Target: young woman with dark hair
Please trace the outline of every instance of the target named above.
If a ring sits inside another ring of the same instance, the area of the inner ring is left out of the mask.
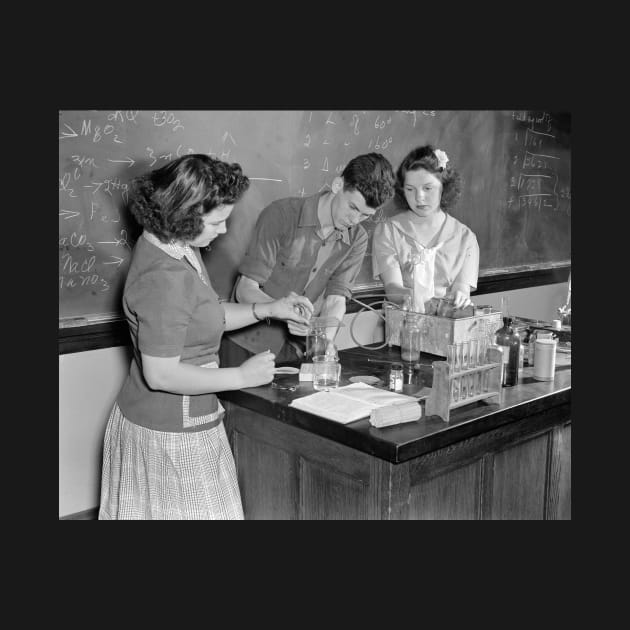
[[[248,188],[249,182],[238,164],[229,164],[205,155],[186,155],[135,180],[130,210],[144,230],[135,246],[123,293],[123,306],[134,351],[130,369],[110,415],[105,433],[99,519],[243,519],[243,513],[234,462],[222,421],[224,411],[215,392],[263,385],[274,379],[275,355],[270,352],[259,353],[233,368],[219,368],[219,347],[223,332],[247,326],[268,317],[304,324],[309,320],[296,312],[299,305],[309,317],[313,308],[309,300],[293,293],[265,304],[239,304],[219,301],[198,251],[226,231],[226,222],[234,206]]]

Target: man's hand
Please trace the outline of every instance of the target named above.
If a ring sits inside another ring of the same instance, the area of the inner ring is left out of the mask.
[[[314,309],[313,305],[307,297],[299,295],[291,291],[288,295],[268,304],[270,309],[269,316],[278,319],[285,320],[290,324],[292,322],[306,329],[308,328],[308,324]]]

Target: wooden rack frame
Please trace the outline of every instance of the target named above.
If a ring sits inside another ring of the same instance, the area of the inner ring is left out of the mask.
[[[426,401],[425,411],[426,415],[437,415],[444,421],[448,423],[450,418],[450,410],[459,407],[478,401],[495,397],[500,397],[502,389],[502,366],[503,354],[501,349],[496,346],[489,346],[486,355],[487,363],[472,368],[468,368],[456,371],[452,369],[447,361],[433,361],[433,382],[430,394]],[[466,394],[464,398],[459,398],[455,401],[453,395],[454,386],[458,386],[461,397],[461,388],[471,374],[479,374],[481,379],[485,379],[487,391],[480,392],[472,396]]]

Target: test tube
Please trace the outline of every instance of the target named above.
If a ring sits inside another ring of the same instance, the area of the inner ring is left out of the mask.
[[[473,367],[477,367],[480,363],[480,346],[481,346],[479,337],[471,340],[472,354],[474,363]]]
[[[455,345],[450,343],[447,347],[447,361],[451,372],[454,371],[455,367]]]
[[[486,337],[481,337],[479,340],[479,365],[484,366],[488,363],[487,356],[487,341]],[[486,370],[481,370],[479,378],[479,393],[482,393],[484,390],[484,379]]]
[[[478,365],[482,366],[486,365],[487,361],[487,340],[485,336],[479,337],[479,356]],[[483,382],[484,378],[485,370],[482,370],[479,375],[479,393],[483,393]]]
[[[482,390],[484,393],[488,391],[489,380],[490,368],[486,368],[482,373]],[[484,354],[485,356],[484,365],[488,365],[490,362],[487,355],[487,351],[489,344],[488,338],[484,338],[485,353]]]
[[[460,397],[460,377],[456,376],[454,376],[452,380],[452,402],[458,402],[458,401]]]
[[[451,377],[455,371],[456,351],[456,346],[453,344],[449,344],[447,347],[447,361],[449,368],[449,375],[451,376],[450,383],[450,396],[452,402],[456,402],[455,395],[455,379]]]
[[[455,371],[457,372],[461,371],[462,367],[462,344],[460,343],[456,343],[455,346]]]
[[[494,333],[488,333],[487,339],[488,349],[495,344],[496,340]],[[489,392],[489,384],[490,370],[488,370],[485,379],[484,388],[484,392]],[[492,363],[489,357],[488,359],[488,363]]]
[[[462,350],[462,370],[468,370],[469,354],[469,346],[468,341],[463,341],[465,342],[461,342]],[[469,387],[469,382],[468,375],[464,375],[461,379],[460,386],[460,399],[466,398],[469,394],[468,393]]]
[[[479,345],[478,364],[481,365],[485,365],[487,362],[487,337],[480,337],[478,341]]]
[[[469,365],[469,360],[470,350],[468,341],[461,342],[462,350],[462,369],[467,369]]]
[[[478,339],[471,339],[469,342],[469,368],[476,368],[478,363]],[[469,387],[468,392],[470,398],[478,393],[477,388],[478,372],[472,372],[469,377]]]

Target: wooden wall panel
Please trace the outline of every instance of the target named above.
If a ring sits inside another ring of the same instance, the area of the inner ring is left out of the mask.
[[[571,520],[571,423],[554,429],[551,447],[550,467],[548,483],[547,502],[547,511],[546,518],[553,520]]]
[[[368,507],[365,495],[366,491],[365,484],[353,477],[342,474],[340,471],[300,458],[300,518],[307,520],[362,520],[368,518]]]
[[[259,441],[253,441],[238,431],[233,431],[233,439],[236,453],[238,478],[245,518],[249,520],[257,520],[298,519],[298,501],[297,478],[295,470],[295,458],[284,450]]]
[[[481,461],[453,470],[420,483],[411,488],[408,518],[422,520],[474,520],[480,518]]]
[[[547,453],[550,434],[546,433],[532,439],[521,442],[511,447],[496,452],[493,457],[489,457],[486,469],[486,488],[487,512],[486,516],[494,520],[510,520],[514,519],[535,520],[544,518],[545,506],[545,484],[547,473]]]

